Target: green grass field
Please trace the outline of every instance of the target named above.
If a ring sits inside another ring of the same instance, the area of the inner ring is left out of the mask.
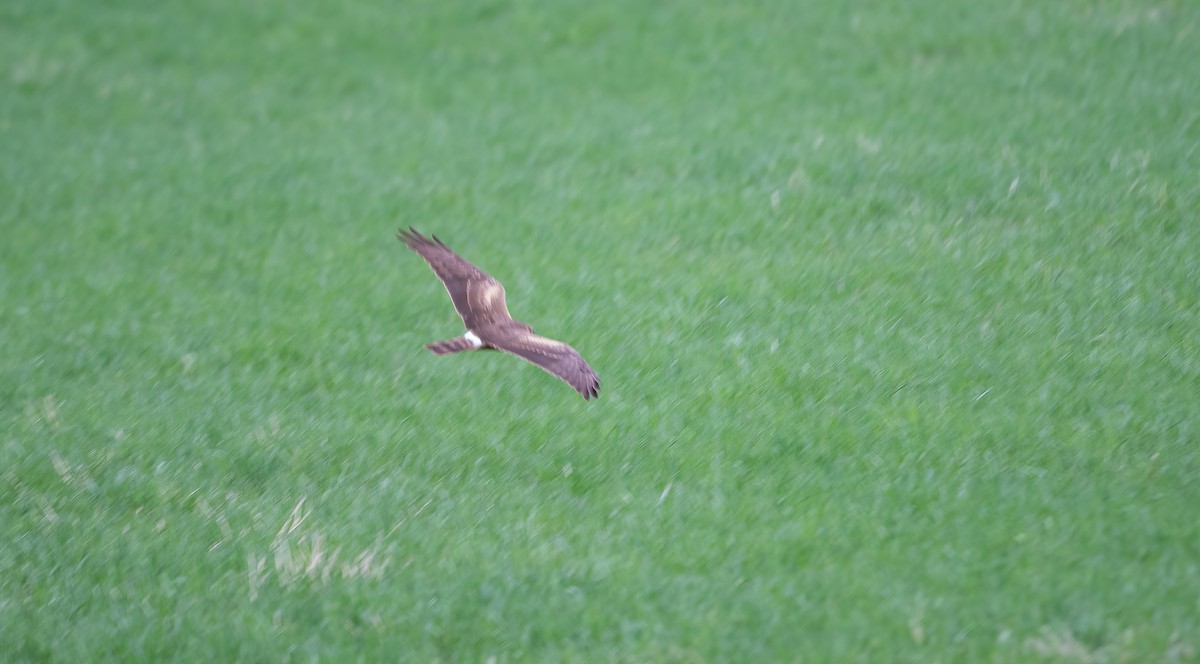
[[[944,661],[1186,662],[1200,655],[1200,5],[1182,0],[969,0],[754,2],[184,2],[13,0],[0,5],[0,643],[5,661],[684,661]],[[591,403],[537,368],[496,353],[436,358],[421,345],[462,333],[448,298],[422,261],[393,238],[408,224],[437,235],[505,283],[513,316],[577,347],[601,375],[603,393]]]

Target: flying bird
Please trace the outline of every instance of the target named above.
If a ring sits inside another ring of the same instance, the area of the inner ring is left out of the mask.
[[[534,334],[532,326],[513,319],[507,309],[504,288],[498,281],[454,252],[435,235],[428,239],[410,226],[408,230],[399,229],[398,238],[423,258],[443,284],[467,330],[463,336],[426,345],[434,354],[441,355],[471,350],[494,349],[525,359],[563,380],[581,394],[585,400],[598,396],[600,379],[577,351],[563,342]]]

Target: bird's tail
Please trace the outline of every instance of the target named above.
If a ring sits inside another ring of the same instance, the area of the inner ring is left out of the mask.
[[[478,347],[465,337],[457,337],[448,340],[431,343],[425,346],[436,355],[442,355],[470,350],[476,349]]]

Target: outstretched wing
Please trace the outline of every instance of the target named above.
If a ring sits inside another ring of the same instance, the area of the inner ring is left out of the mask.
[[[497,349],[522,358],[540,367],[565,381],[581,394],[585,400],[598,396],[599,388],[599,380],[597,375],[576,350],[562,342],[530,333],[517,328],[497,329],[493,328],[480,335],[481,340]]]
[[[506,306],[504,288],[498,281],[448,248],[437,236],[426,238],[410,226],[409,230],[399,229],[398,238],[415,251],[426,261],[443,284],[466,327],[473,330],[485,325],[512,320]]]

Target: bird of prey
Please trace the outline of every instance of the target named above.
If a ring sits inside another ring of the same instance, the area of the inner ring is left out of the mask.
[[[435,234],[428,239],[410,226],[408,230],[399,229],[398,238],[423,258],[443,284],[467,330],[463,336],[426,345],[433,353],[440,355],[478,349],[495,349],[523,358],[565,381],[581,394],[585,400],[599,396],[599,378],[576,350],[563,342],[536,335],[530,325],[513,319],[507,310],[504,288],[498,281],[448,248]]]

